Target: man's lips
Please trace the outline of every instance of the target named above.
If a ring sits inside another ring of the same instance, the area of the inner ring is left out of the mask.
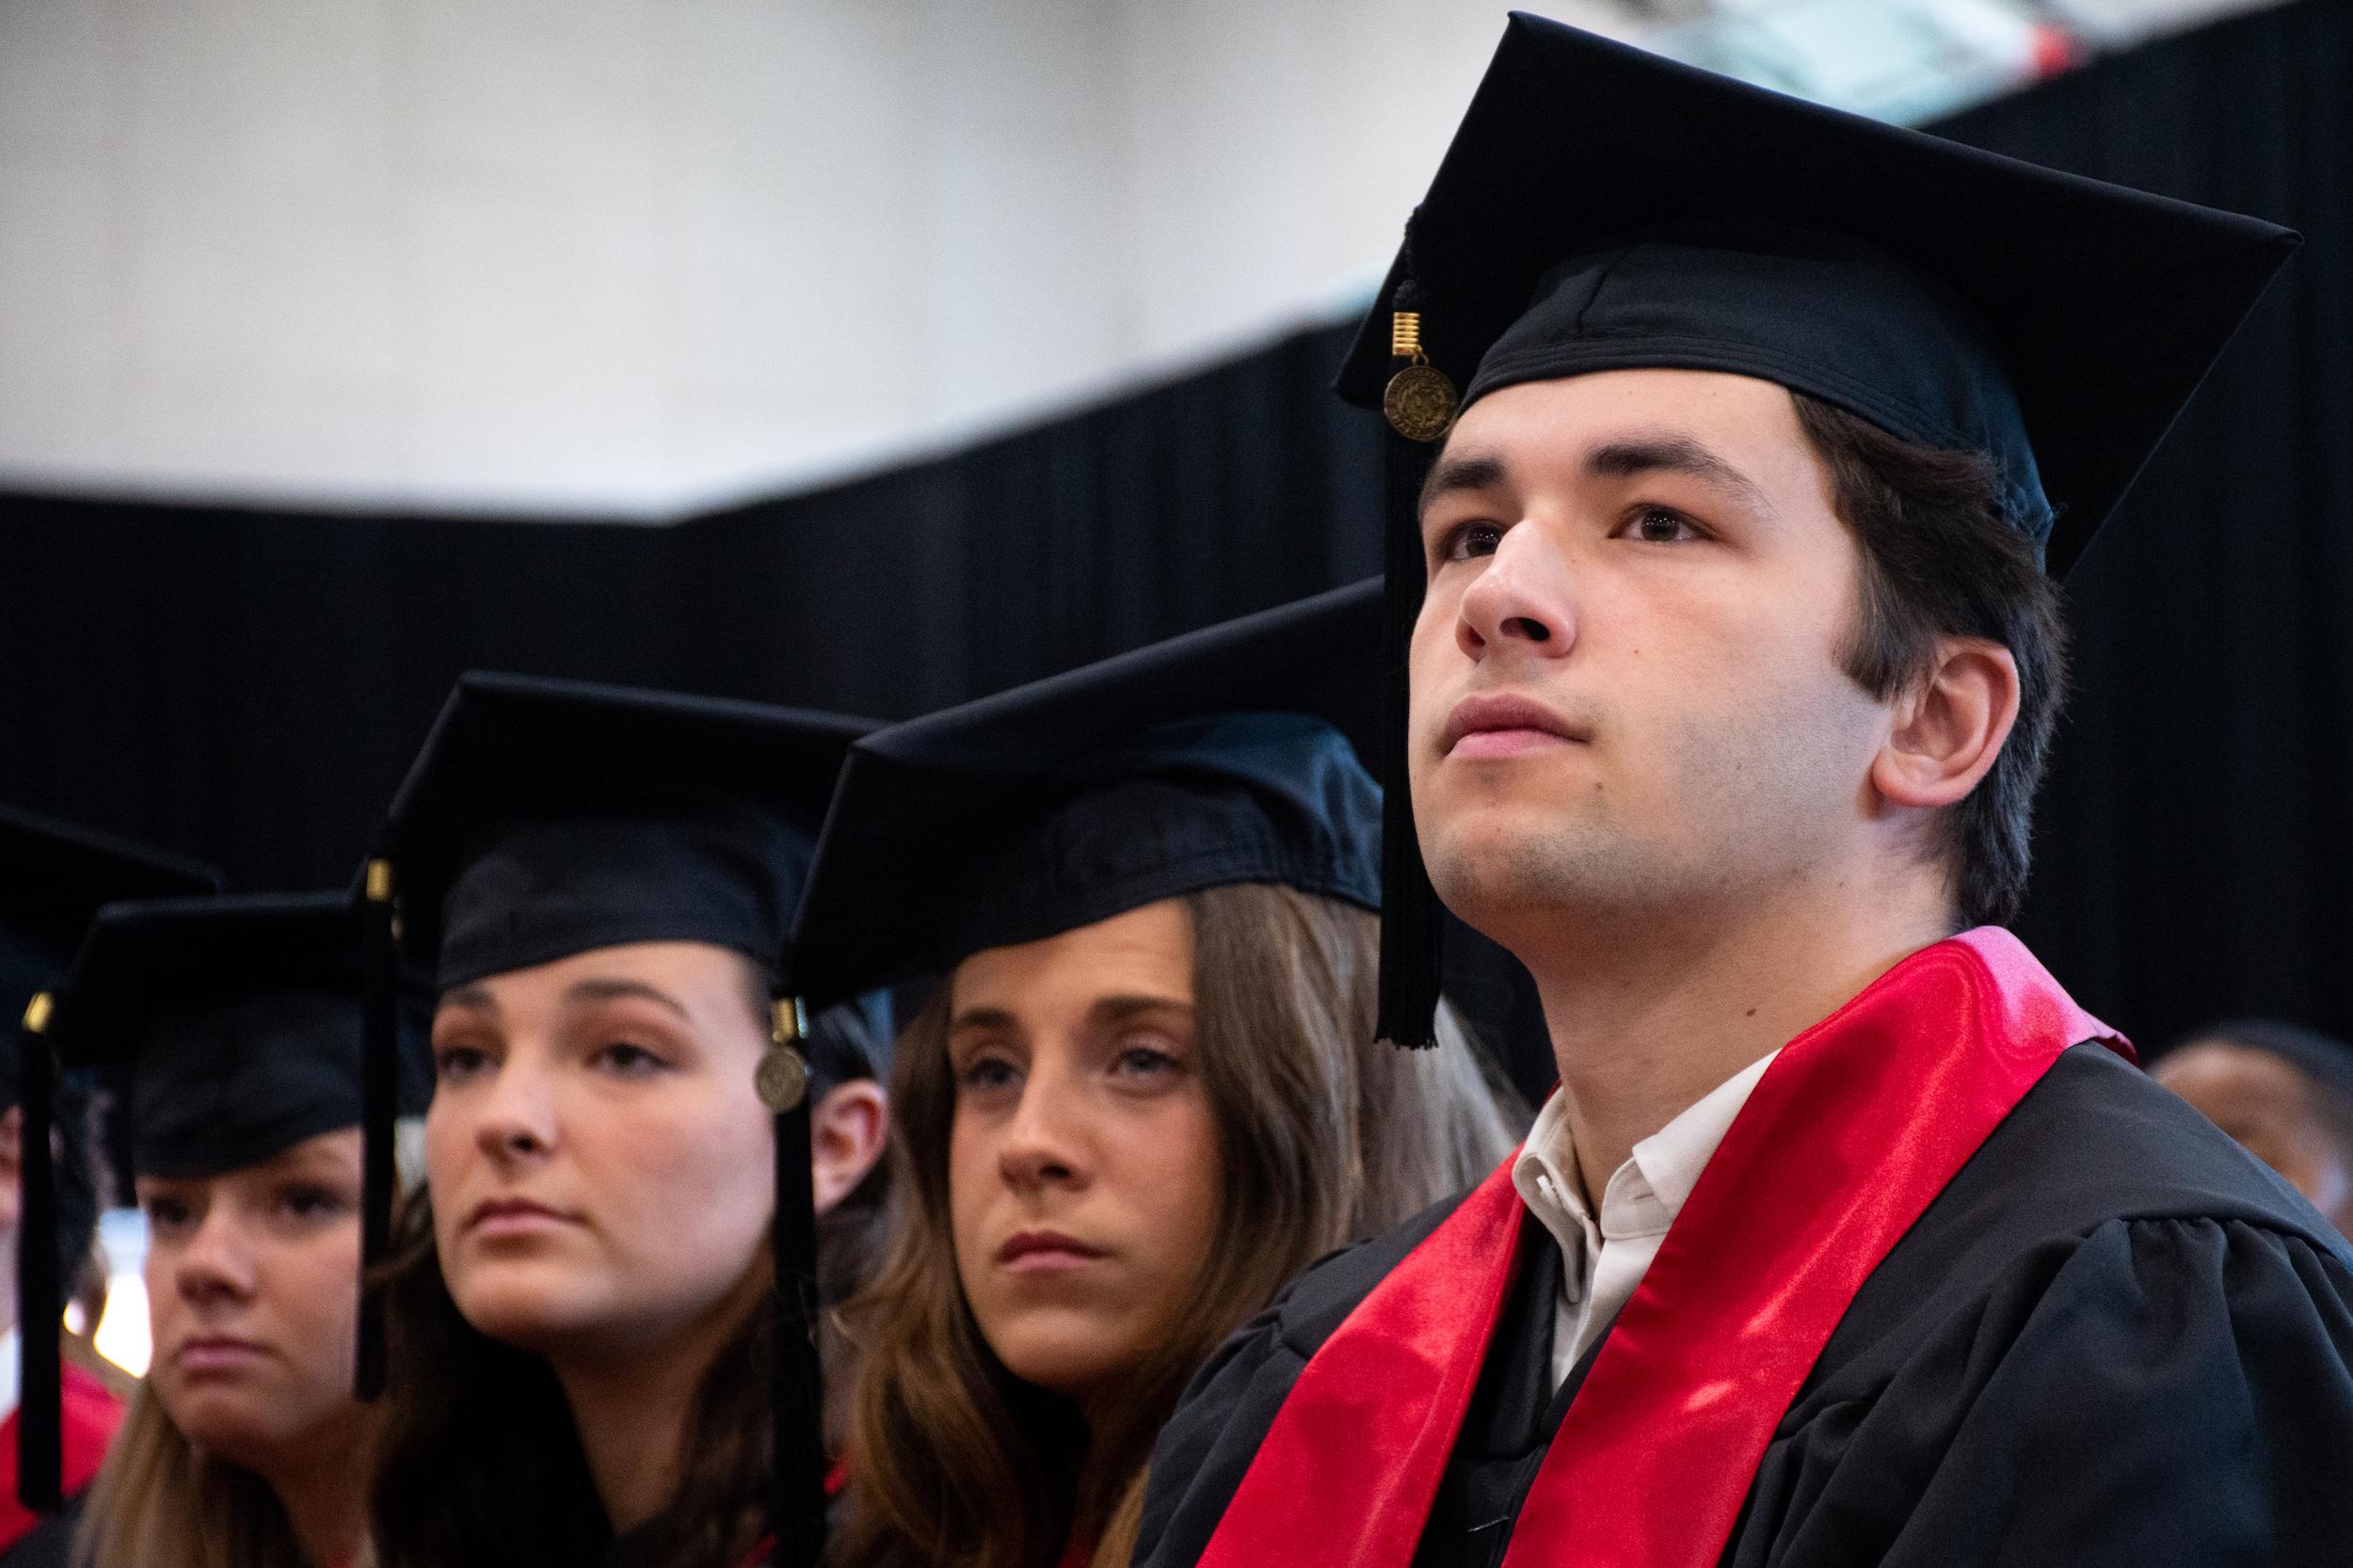
[[[1445,756],[1489,757],[1508,755],[1532,748],[1587,741],[1590,737],[1535,701],[1509,694],[1474,694],[1456,703],[1441,731],[1439,750]]]
[[[532,1200],[510,1197],[486,1200],[472,1210],[466,1222],[466,1231],[488,1236],[517,1236],[539,1233],[572,1223],[572,1217]]]
[[[183,1342],[172,1353],[174,1363],[184,1373],[194,1375],[232,1373],[245,1369],[267,1354],[266,1348],[256,1342],[228,1336],[198,1336]]]
[[[1020,1231],[1008,1238],[998,1250],[996,1261],[1009,1272],[1030,1273],[1079,1269],[1105,1256],[1102,1249],[1053,1230],[1033,1229]]]

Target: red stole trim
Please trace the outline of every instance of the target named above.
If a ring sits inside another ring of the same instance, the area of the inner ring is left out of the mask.
[[[1504,1557],[1505,1568],[1574,1559],[1582,1568],[1705,1568],[1719,1560],[1771,1433],[1864,1280],[2051,1064],[2071,1045],[2097,1038],[2130,1055],[2121,1037],[2078,1008],[2012,936],[1988,926],[1916,952],[1786,1047],[1762,1076],[1615,1323],[1535,1478]],[[1257,1563],[1403,1568],[1411,1561],[1513,1274],[1522,1211],[1506,1161],[1367,1296],[1310,1360],[1276,1416],[1202,1557],[1201,1568],[1253,1568]]]
[[[91,1372],[68,1362],[60,1366],[61,1479],[63,1495],[70,1499],[84,1490],[94,1477],[123,1417],[123,1405]],[[6,1552],[33,1529],[41,1517],[22,1506],[16,1492],[18,1462],[18,1413],[12,1410],[0,1424],[0,1553]]]

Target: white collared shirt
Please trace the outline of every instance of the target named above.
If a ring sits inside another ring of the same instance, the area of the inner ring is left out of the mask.
[[[1522,1201],[1561,1247],[1564,1265],[1552,1349],[1552,1384],[1557,1388],[1633,1293],[1705,1168],[1778,1050],[1758,1060],[1681,1112],[1661,1129],[1638,1143],[1606,1186],[1597,1221],[1583,1199],[1565,1104],[1557,1089],[1533,1124],[1513,1171],[1513,1182]]]
[[[19,1331],[13,1327],[0,1335],[0,1421],[15,1413],[20,1401],[21,1392],[20,1384]]]

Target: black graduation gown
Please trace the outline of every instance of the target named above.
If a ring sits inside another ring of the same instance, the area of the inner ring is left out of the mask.
[[[1721,1560],[1729,1568],[1953,1568],[1957,1565],[2353,1564],[2353,1251],[2302,1199],[2196,1113],[2102,1047],[2081,1045],[2062,1054],[1867,1278],[1772,1434]],[[1197,1560],[1305,1362],[1383,1277],[1444,1219],[1450,1203],[1384,1237],[1324,1259],[1217,1353],[1188,1392],[1156,1448],[1139,1543],[1138,1568],[1182,1568]],[[1416,1558],[1430,1568],[1498,1563],[1519,1502],[1593,1356],[1552,1396],[1548,1364],[1558,1250],[1533,1245],[1513,1289]]]
[[[56,1512],[45,1518],[4,1552],[0,1552],[0,1568],[68,1568],[86,1493],[81,1493],[70,1499]]]
[[[600,1555],[594,1568],[648,1568],[661,1535],[658,1525],[645,1525],[613,1538]],[[759,1545],[741,1564],[722,1564],[720,1568],[771,1568],[776,1558],[772,1538]],[[838,1528],[840,1520],[840,1496],[837,1494],[827,1497],[827,1518],[829,1525]],[[0,1568],[11,1568],[6,1561],[0,1560]]]
[[[657,1534],[651,1528],[642,1528],[616,1536],[600,1556],[594,1568],[645,1568],[651,1560]],[[774,1555],[763,1547],[741,1564],[719,1564],[716,1568],[768,1568]]]

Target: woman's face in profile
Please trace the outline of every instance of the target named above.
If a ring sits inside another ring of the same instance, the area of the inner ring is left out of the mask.
[[[2353,1149],[2347,1149],[2322,1112],[2314,1086],[2295,1064],[2270,1052],[2220,1039],[2195,1042],[2168,1053],[2152,1070],[2153,1079],[2183,1098],[2292,1185],[2342,1229],[2353,1224]]]
[[[753,1087],[767,1032],[744,958],[714,944],[664,940],[598,949],[455,988],[440,999],[433,1026],[436,1093],[426,1121],[426,1157],[440,1268],[458,1310],[484,1335],[541,1353],[634,1354],[655,1350],[728,1309],[761,1257],[773,1204],[771,1118]]]
[[[948,1061],[954,1083],[949,1175],[955,1261],[965,1296],[984,1337],[1013,1374],[1081,1401],[1108,1393],[1156,1347],[1209,1256],[1222,1189],[1222,1163],[1194,1036],[1192,929],[1185,905],[1172,899],[1032,943],[986,951],[964,960],[952,976]]]
[[[258,1164],[213,1176],[187,1178],[137,1177],[137,1198],[148,1218],[150,1240],[145,1269],[153,1346],[150,1380],[168,1416],[195,1445],[249,1468],[269,1469],[292,1453],[338,1448],[338,1424],[360,1421],[362,1408],[351,1397],[360,1239],[361,1133],[349,1128],[310,1138]]]

